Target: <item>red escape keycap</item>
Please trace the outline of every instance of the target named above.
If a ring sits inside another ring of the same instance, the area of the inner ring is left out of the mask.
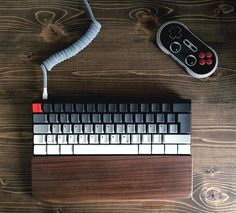
[[[42,109],[42,104],[40,103],[33,103],[32,106],[32,111],[35,113],[42,113],[43,112]]]
[[[208,51],[207,53],[206,51],[206,56],[207,58],[211,58],[212,56],[212,52]]]
[[[206,62],[208,65],[211,65],[213,61],[211,60],[213,59],[207,59]]]
[[[205,60],[204,59],[200,59],[199,62],[200,65],[205,65]]]
[[[200,52],[199,55],[200,58],[204,58],[205,57],[205,53],[204,52]]]

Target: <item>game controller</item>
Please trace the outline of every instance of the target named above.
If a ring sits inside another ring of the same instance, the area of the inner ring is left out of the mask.
[[[195,35],[183,24],[177,21],[169,21],[161,26],[157,32],[156,39],[157,39],[157,43],[160,49],[171,57],[179,64],[192,76],[196,78],[205,78],[211,75],[215,72],[218,65],[218,58],[216,52],[211,47],[207,45],[202,41]]]

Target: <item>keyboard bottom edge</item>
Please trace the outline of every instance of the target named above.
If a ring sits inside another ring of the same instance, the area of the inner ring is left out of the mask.
[[[52,202],[70,203],[74,203],[82,201],[129,200],[178,200],[188,198],[192,192],[192,156],[36,156],[32,158],[32,192],[35,197],[40,200]]]

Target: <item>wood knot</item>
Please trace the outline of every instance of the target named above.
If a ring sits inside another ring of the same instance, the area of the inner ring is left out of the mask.
[[[7,181],[1,178],[0,179],[0,184],[2,189],[5,189],[8,184]]]
[[[220,4],[215,10],[215,15],[218,16],[223,15],[227,15],[234,12],[234,6],[233,6],[229,4]]]
[[[60,208],[56,208],[52,210],[54,211],[52,212],[57,213],[63,213],[63,210]]]
[[[213,176],[215,174],[216,170],[213,166],[213,169],[212,167],[208,167],[205,171],[206,174],[209,175]]]
[[[23,62],[28,62],[32,61],[34,56],[35,56],[35,53],[34,53],[30,51],[26,53],[25,53],[22,55],[20,57]]]

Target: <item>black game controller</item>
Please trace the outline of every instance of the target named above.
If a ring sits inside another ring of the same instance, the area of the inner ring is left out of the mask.
[[[197,37],[183,24],[179,22],[175,21],[171,21],[162,25],[159,29],[156,37],[158,45],[162,51],[169,55],[182,66],[183,66],[190,75],[196,78],[205,78],[209,76],[214,73],[218,65],[218,58],[216,52],[210,47],[203,42]]]

